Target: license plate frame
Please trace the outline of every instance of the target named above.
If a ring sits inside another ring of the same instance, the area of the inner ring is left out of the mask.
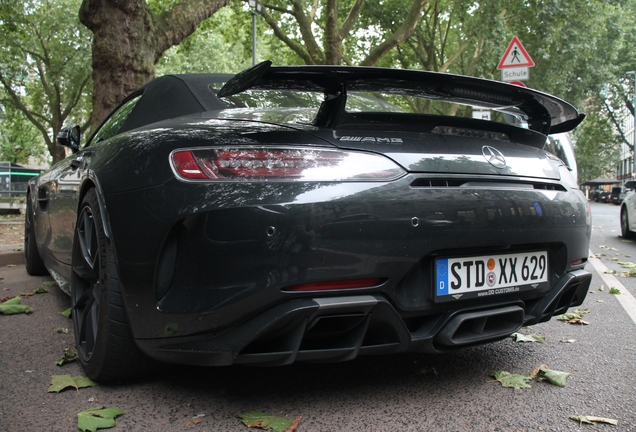
[[[446,302],[476,298],[484,298],[541,289],[549,286],[549,261],[547,251],[543,250],[503,254],[451,257],[437,257],[434,262],[434,298],[436,302]]]

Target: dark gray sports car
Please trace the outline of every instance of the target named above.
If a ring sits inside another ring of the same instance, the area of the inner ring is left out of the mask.
[[[77,347],[86,375],[99,381],[142,375],[151,360],[202,365],[283,365],[298,361],[345,361],[361,355],[414,351],[437,353],[503,339],[525,325],[536,324],[583,302],[591,277],[585,270],[591,230],[590,207],[562,160],[543,149],[548,134],[570,131],[584,119],[573,106],[557,98],[531,89],[476,78],[419,71],[331,66],[272,67],[268,61],[234,76],[208,74],[164,76],[131,94],[82,147],[78,127],[64,129],[57,140],[74,153],[29,183],[25,243],[27,270],[31,275],[49,272],[71,297]]]

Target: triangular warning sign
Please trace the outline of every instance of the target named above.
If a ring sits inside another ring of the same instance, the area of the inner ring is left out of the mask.
[[[533,67],[535,64],[523,46],[518,38],[514,36],[499,63],[497,69],[513,68],[518,67]]]

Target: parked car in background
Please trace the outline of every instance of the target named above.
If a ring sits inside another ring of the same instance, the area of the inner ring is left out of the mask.
[[[346,361],[357,357],[410,351],[440,353],[504,339],[522,327],[542,322],[583,303],[592,278],[585,269],[591,233],[590,206],[564,160],[543,149],[547,134],[571,131],[584,119],[572,105],[556,97],[527,88],[471,77],[422,71],[338,66],[273,67],[266,61],[234,76],[210,74],[176,75],[157,78],[127,97],[82,147],[79,127],[63,128],[57,142],[72,149],[72,155],[29,182],[25,229],[26,270],[31,274],[51,273],[71,299],[78,358],[88,378],[111,381],[144,374],[149,360],[212,366],[238,364],[276,366],[301,361]],[[473,118],[465,105],[490,108],[527,120],[526,129],[502,122]]]
[[[611,193],[611,202],[616,205],[620,205],[621,204],[624,197],[625,191],[624,187],[613,187]]]
[[[599,194],[598,198],[598,202],[605,203],[611,203],[612,193],[611,191],[603,191]]]
[[[634,190],[623,186],[622,191],[619,196],[620,203],[623,203],[627,196],[630,194],[634,193]]]
[[[621,203],[620,218],[621,233],[624,238],[636,238],[636,192],[636,181],[629,181],[625,183],[624,188],[630,192],[625,192],[625,196],[623,202]]]

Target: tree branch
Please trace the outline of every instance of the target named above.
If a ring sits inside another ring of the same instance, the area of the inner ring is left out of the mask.
[[[361,64],[363,66],[372,66],[376,64],[379,59],[389,51],[407,38],[415,29],[420,17],[422,11],[426,5],[428,0],[414,0],[403,24],[392,35],[385,39],[385,41],[373,49]]]
[[[354,4],[350,10],[344,22],[340,29],[339,33],[340,41],[344,40],[349,34],[353,28],[358,19],[365,2],[365,0],[356,0]]]
[[[26,107],[17,94],[11,87],[4,77],[0,71],[0,81],[8,94],[13,104],[17,109],[25,114],[31,123],[33,123],[36,127],[41,133],[47,142],[51,140],[50,139],[46,127],[38,121],[32,112]]]
[[[261,14],[265,21],[272,29],[277,37],[298,55],[305,63],[309,65],[314,64],[312,59],[310,55],[305,50],[302,45],[291,39],[280,28],[275,20],[269,15],[265,9],[262,9]]]
[[[338,26],[338,0],[326,0],[326,21],[325,44],[325,64],[331,64],[336,65],[340,64],[340,40]]]
[[[177,45],[194,32],[200,23],[211,16],[217,11],[228,4],[230,0],[182,0],[169,10],[158,16],[154,16],[155,22],[162,31],[156,32],[159,43],[157,50],[158,59],[162,53],[172,46]]]
[[[324,53],[318,45],[311,29],[312,23],[304,13],[303,5],[300,0],[290,0],[293,7],[293,14],[298,24],[300,33],[307,50],[312,59],[312,64],[324,64]]]

